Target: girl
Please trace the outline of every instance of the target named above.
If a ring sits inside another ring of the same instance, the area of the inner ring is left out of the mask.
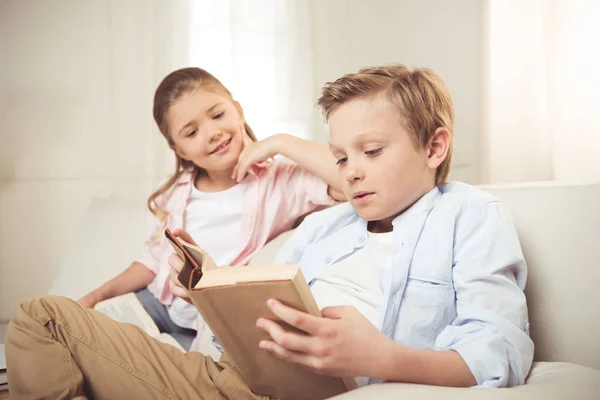
[[[148,199],[150,230],[145,253],[122,273],[79,300],[82,305],[90,308],[100,301],[131,292],[136,294],[161,331],[169,333],[185,348],[189,349],[197,331],[200,335],[204,326],[194,306],[174,297],[169,286],[169,266],[167,261],[172,249],[162,233],[166,227],[172,230],[179,228],[188,231],[196,242],[210,254],[218,265],[242,265],[247,263],[253,254],[278,234],[290,229],[298,218],[320,207],[334,204],[334,200],[343,200],[337,180],[336,160],[325,145],[282,134],[257,142],[253,132],[245,120],[242,107],[215,77],[200,68],[184,68],[171,73],[158,86],[154,99],[154,120],[176,156],[176,171]],[[271,160],[277,153],[294,162],[283,159]]]

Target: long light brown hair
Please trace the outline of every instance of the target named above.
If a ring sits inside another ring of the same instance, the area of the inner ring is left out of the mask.
[[[159,85],[155,92],[153,110],[153,116],[160,131],[167,141],[170,147],[174,146],[171,132],[168,125],[167,116],[169,110],[182,96],[196,91],[200,89],[206,90],[224,95],[234,102],[233,96],[223,84],[211,74],[201,68],[184,68],[175,71],[166,76]],[[172,176],[160,185],[154,193],[149,196],[147,203],[148,209],[164,224],[169,213],[157,203],[157,199],[171,189],[184,172],[196,173],[205,171],[192,162],[184,159],[175,152],[176,162],[175,171]],[[255,142],[256,138],[250,126],[245,122],[244,127],[247,134]]]

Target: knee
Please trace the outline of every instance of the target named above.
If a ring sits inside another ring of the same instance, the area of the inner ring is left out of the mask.
[[[42,324],[54,319],[59,315],[64,313],[69,307],[79,307],[79,305],[73,301],[67,298],[53,295],[47,295],[30,299],[21,304],[17,312],[10,321],[10,325],[20,325],[33,319]]]

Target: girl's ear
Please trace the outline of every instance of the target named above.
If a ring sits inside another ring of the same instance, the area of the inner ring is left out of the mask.
[[[180,158],[184,160],[189,161],[188,157],[187,159],[184,153],[178,149],[176,145],[170,145],[170,147]]]
[[[427,163],[429,168],[436,169],[446,159],[451,143],[451,135],[449,131],[445,128],[439,127],[441,128],[437,128],[430,140],[428,148],[428,158]]]

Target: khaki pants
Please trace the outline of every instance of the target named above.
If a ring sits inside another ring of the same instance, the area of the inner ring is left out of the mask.
[[[86,309],[70,299],[52,296],[33,299],[23,304],[10,322],[6,335],[6,349],[9,390],[12,399],[68,399],[80,395],[100,399],[265,399],[252,393],[231,361],[224,355],[219,363],[199,353],[184,353],[169,345],[158,342],[134,325],[118,323],[93,310]]]

